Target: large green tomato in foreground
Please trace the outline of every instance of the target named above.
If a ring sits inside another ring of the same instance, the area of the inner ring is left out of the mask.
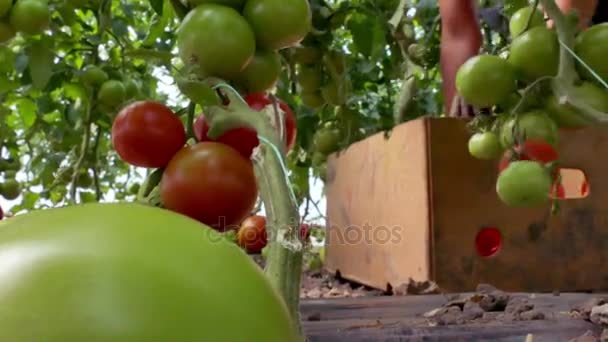
[[[0,341],[38,342],[155,341],[292,341],[296,339],[285,305],[253,261],[235,245],[222,239],[218,233],[188,218],[162,209],[135,204],[88,204],[57,209],[42,210],[0,221]]]

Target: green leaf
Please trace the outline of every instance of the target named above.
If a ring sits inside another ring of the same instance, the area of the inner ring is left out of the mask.
[[[49,48],[47,44],[42,41],[38,41],[30,46],[27,50],[29,58],[29,71],[33,86],[37,89],[44,89],[51,78],[53,72],[54,60],[54,54]]]
[[[158,15],[162,16],[163,14],[164,0],[149,0],[149,2],[151,6]]]
[[[376,58],[383,54],[386,44],[386,39],[384,31],[384,24],[378,16],[364,15],[360,14],[352,15],[348,22],[348,27],[352,34],[356,50],[368,58],[372,57]]]
[[[31,100],[27,98],[20,98],[16,103],[17,111],[20,118],[25,127],[28,128],[32,127],[36,120],[37,112],[37,107],[35,103]]]

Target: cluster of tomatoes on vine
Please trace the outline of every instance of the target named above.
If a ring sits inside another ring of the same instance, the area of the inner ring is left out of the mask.
[[[534,207],[565,196],[558,165],[559,157],[557,150],[560,139],[560,130],[580,129],[588,126],[593,122],[588,115],[555,94],[549,82],[557,77],[560,60],[560,45],[556,30],[548,27],[540,8],[529,6],[517,10],[510,19],[511,42],[507,57],[487,54],[472,57],[461,66],[456,75],[456,89],[466,102],[478,108],[492,108],[497,115],[485,117],[475,121],[476,133],[471,136],[468,145],[470,154],[478,159],[489,160],[500,160],[496,191],[501,201],[512,207]],[[608,52],[608,23],[592,26],[576,34],[573,50],[579,58],[572,73],[576,73],[579,79],[574,81],[569,95],[599,112],[608,113],[608,87],[599,80],[608,80],[608,69],[605,62],[605,56]],[[580,195],[585,196],[589,189],[585,181],[581,186]]]
[[[238,128],[226,132],[215,140],[211,140],[207,135],[209,127],[204,115],[199,115],[193,123],[194,139],[189,145],[185,126],[180,117],[164,104],[153,101],[138,101],[127,105],[117,114],[112,126],[112,143],[120,158],[133,166],[158,169],[163,170],[159,185],[160,205],[167,209],[187,216],[222,232],[238,230],[243,220],[250,216],[258,196],[258,192],[251,159],[253,151],[259,144],[257,133],[250,128]],[[295,116],[291,109],[283,101],[275,98],[283,115],[286,150],[293,148],[297,132]],[[267,115],[265,111],[274,109],[273,98],[265,93],[252,93],[244,97],[250,108],[262,115]],[[265,245],[265,237],[259,238],[261,232],[258,228],[258,235],[252,236],[251,230],[243,232],[243,236],[239,238],[241,245],[254,252],[259,252],[263,247],[256,247],[258,239]]]

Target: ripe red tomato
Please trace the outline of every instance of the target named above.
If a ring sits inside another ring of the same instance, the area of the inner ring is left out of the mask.
[[[252,153],[254,148],[260,144],[255,130],[247,128],[239,128],[226,132],[214,141],[231,146],[247,159],[250,159]],[[209,127],[204,116],[202,114],[194,121],[193,128],[196,139],[200,142],[209,141],[213,141],[207,135]]]
[[[160,193],[161,201],[167,209],[183,214],[221,231],[236,228],[254,207],[257,196],[257,191],[252,162],[244,158],[238,151],[231,147],[217,142],[203,142],[182,148],[171,160],[164,171],[160,185]]]
[[[267,243],[266,218],[258,215],[247,217],[242,223],[238,232],[238,244],[249,253],[260,253]]]
[[[300,227],[300,237],[304,242],[308,242],[309,239],[311,234],[310,227],[308,224],[302,224]]]
[[[291,150],[295,144],[297,134],[296,119],[295,115],[288,105],[281,100],[277,98],[278,106],[285,114],[286,143],[287,151]],[[268,106],[272,106],[272,101],[268,95],[264,93],[252,93],[245,96],[245,100],[253,110],[260,111],[264,110]]]
[[[589,192],[589,186],[587,180],[584,180],[581,186],[581,196],[586,196]]]
[[[168,107],[160,103],[151,101],[139,101],[128,105],[119,112],[113,123],[112,130],[112,143],[119,156],[128,163],[135,166],[154,168],[158,168],[166,166],[172,158],[186,143],[186,135],[183,123]]]
[[[540,140],[527,140],[524,144],[523,148],[519,145],[515,147],[516,156],[513,156],[512,150],[507,150],[503,156],[499,164],[499,171],[503,170],[514,160],[531,160],[540,162],[544,164],[558,160],[559,156],[556,150],[552,145]]]
[[[551,194],[552,197],[555,198],[561,199],[565,198],[565,189],[561,183],[554,183],[552,187]]]

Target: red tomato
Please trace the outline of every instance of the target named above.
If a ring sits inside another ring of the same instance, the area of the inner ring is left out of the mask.
[[[307,224],[302,224],[300,227],[300,238],[306,242],[308,242],[308,241],[310,237],[310,226]]]
[[[588,194],[589,190],[589,188],[587,180],[584,180],[581,186],[581,196],[586,196]]]
[[[238,151],[231,147],[217,142],[202,142],[194,145],[185,147],[178,152],[168,164],[163,174],[160,185],[160,197],[165,208],[188,216],[220,231],[236,228],[254,207],[257,196],[257,191],[252,162],[241,155]]]
[[[561,183],[554,183],[551,192],[551,196],[554,198],[562,199],[565,198],[565,189]]]
[[[128,105],[119,112],[113,123],[111,132],[112,138],[112,143],[120,158],[131,165],[150,168],[156,168],[165,167],[171,159],[186,143],[186,135],[184,126],[178,116],[170,109],[161,103],[150,101],[138,101]]]
[[[514,160],[531,160],[543,163],[549,163],[557,160],[559,156],[557,152],[553,146],[543,141],[528,140],[524,143],[524,147],[518,146],[515,147],[516,156],[513,156],[512,150],[507,150],[499,163],[499,173],[503,170]]]
[[[262,249],[266,246],[267,242],[266,221],[266,217],[255,215],[247,218],[242,222],[238,234],[238,244],[248,252],[251,253],[260,253]]]
[[[246,158],[250,159],[253,150],[259,143],[256,131],[248,128],[238,128],[224,133],[224,134],[214,141],[228,145],[234,148]],[[203,114],[198,116],[193,125],[193,128],[196,138],[199,142],[212,141],[207,135],[209,127]]]
[[[296,119],[295,115],[288,105],[281,100],[277,98],[278,106],[285,114],[286,143],[287,151],[291,150],[295,144],[297,134]],[[272,101],[268,95],[264,93],[252,93],[245,96],[245,100],[253,110],[260,111],[264,109],[268,106],[272,106]]]

